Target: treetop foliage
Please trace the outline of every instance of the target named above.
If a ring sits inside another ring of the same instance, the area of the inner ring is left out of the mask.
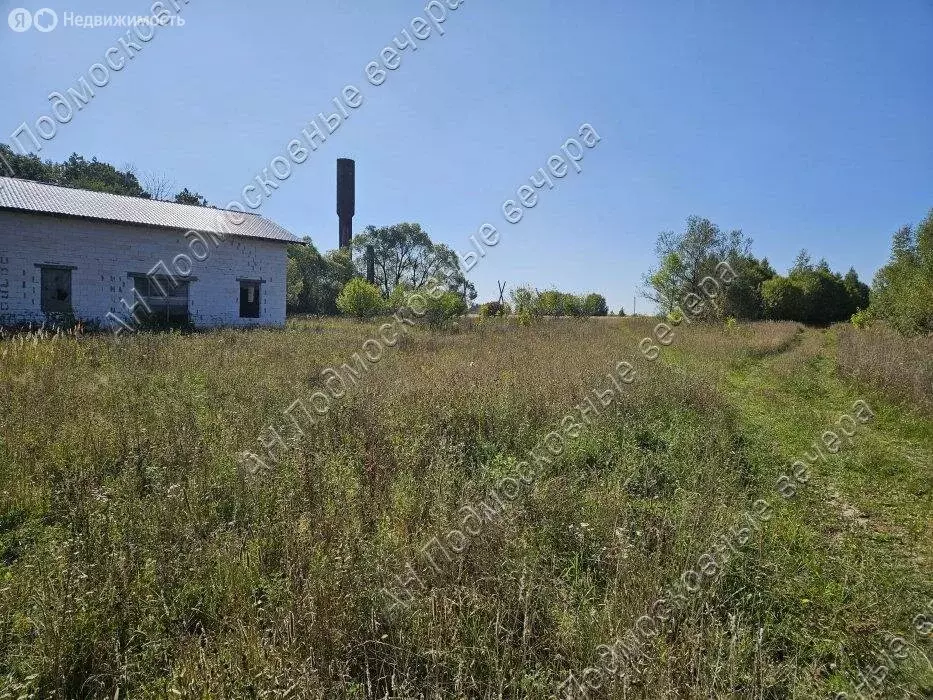
[[[933,209],[916,228],[904,226],[893,235],[890,261],[879,270],[874,278],[868,317],[885,320],[904,334],[933,333]]]
[[[352,245],[358,270],[362,276],[366,270],[366,248],[372,246],[374,254],[375,281],[387,298],[399,284],[416,289],[422,287],[432,278],[442,281],[451,291],[460,292],[466,301],[476,299],[476,289],[466,278],[456,253],[445,244],[433,242],[428,234],[419,224],[403,222],[389,226],[368,226],[363,232],[354,237]]]
[[[44,161],[34,154],[24,155],[15,154],[6,144],[0,144],[0,153],[12,168],[14,177],[49,184],[149,199],[155,198],[140,182],[134,169],[130,166],[121,171],[112,165],[93,158],[89,161],[84,157],[74,152],[67,160],[60,163],[49,160]],[[207,206],[207,201],[200,195],[185,188],[174,196],[174,202]]]
[[[853,267],[844,276],[837,272],[833,272],[825,260],[821,260],[814,266],[805,249],[798,256],[786,278],[777,275],[762,283],[762,295],[766,317],[775,320],[792,320],[810,324],[822,325],[850,319],[859,310],[867,308],[869,301],[869,287],[860,281]]]
[[[182,191],[174,196],[175,203],[198,206],[208,206],[208,202],[203,196],[196,192],[190,192],[186,186]]]

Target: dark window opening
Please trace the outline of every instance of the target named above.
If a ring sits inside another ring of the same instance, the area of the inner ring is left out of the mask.
[[[189,290],[189,282],[166,277],[138,275],[133,277],[136,296],[136,316],[142,320],[157,325],[185,325],[190,321],[188,308]]]
[[[41,267],[41,310],[45,313],[73,313],[72,298],[72,281],[71,268]]]
[[[260,318],[260,283],[253,281],[241,281],[240,286],[240,310],[239,314],[241,318]]]

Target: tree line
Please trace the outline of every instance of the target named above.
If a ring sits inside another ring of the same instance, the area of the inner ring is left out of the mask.
[[[465,276],[458,255],[446,245],[433,242],[427,232],[417,223],[400,223],[382,227],[370,226],[353,239],[351,250],[320,253],[307,236],[301,245],[291,246],[288,251],[287,290],[288,310],[295,313],[332,314],[340,312],[359,317],[373,316],[386,310],[397,310],[405,293],[421,289],[431,280],[438,280],[448,292],[441,303],[444,317],[465,314],[477,295],[474,285]],[[605,297],[596,293],[577,295],[553,289],[540,291],[526,285],[511,292],[516,312],[528,316],[605,316],[610,312]],[[481,317],[510,315],[513,308],[506,303],[490,302],[478,308]],[[368,265],[367,248],[372,250],[375,283],[368,288],[360,278],[365,277]]]
[[[78,188],[94,191],[201,206],[208,206],[206,199],[198,193],[185,187],[173,194],[174,184],[164,175],[151,174],[145,177],[146,183],[141,185],[136,169],[128,165],[122,170],[92,157],[90,161],[74,152],[67,160],[60,162],[44,160],[33,154],[23,155],[16,154],[5,144],[0,144],[0,155],[14,171],[9,175],[19,178],[54,185]]]
[[[726,233],[708,219],[695,216],[688,218],[684,231],[658,234],[656,246],[658,264],[644,276],[646,297],[654,302],[662,314],[670,314],[684,296],[696,290],[701,281],[722,261],[727,261],[737,275],[715,304],[708,304],[703,311],[707,317],[747,320],[784,320],[819,325],[849,320],[862,327],[875,322],[887,323],[904,334],[933,333],[933,213],[932,209],[917,227],[904,226],[894,234],[890,259],[875,275],[871,287],[860,280],[853,267],[844,274],[832,270],[824,258],[814,264],[806,250],[801,251],[785,275],[777,274],[766,258],[757,258],[751,251],[751,241],[739,230]]]
[[[894,234],[889,262],[881,268],[875,276],[871,293],[871,303],[865,314],[853,320],[859,325],[865,325],[877,320],[885,321],[904,334],[933,333],[933,211],[932,209],[916,228],[906,225]]]
[[[703,278],[711,274],[720,262],[728,262],[736,276],[714,303],[705,305],[703,315],[709,318],[733,318],[743,320],[786,320],[812,324],[826,324],[846,320],[869,305],[869,287],[861,281],[853,268],[844,274],[832,271],[825,259],[813,264],[806,251],[801,251],[787,275],[778,274],[766,258],[758,258],[751,251],[751,241],[739,229],[726,233],[708,219],[692,215],[681,232],[668,231],[659,234],[656,245],[659,264],[645,275],[646,296],[665,314],[672,313],[682,298],[698,289]]]

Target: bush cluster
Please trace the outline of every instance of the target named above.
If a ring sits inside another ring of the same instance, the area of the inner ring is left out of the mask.
[[[388,310],[388,303],[383,298],[378,287],[367,282],[363,279],[358,277],[350,280],[343,288],[336,300],[336,307],[345,314],[361,320],[374,317],[383,313]]]
[[[516,311],[521,317],[551,316],[555,317],[570,316],[578,317],[595,316],[607,316],[609,312],[608,305],[605,298],[601,295],[596,293],[590,293],[582,296],[551,289],[540,292],[528,286],[520,287],[511,293]]]
[[[371,284],[361,278],[357,277],[350,280],[344,287],[336,301],[336,306],[342,313],[362,321],[384,314],[392,313],[407,308],[428,325],[434,328],[442,327],[454,318],[464,315],[467,311],[467,305],[462,296],[455,292],[429,285],[418,289],[410,289],[403,285],[397,285],[388,298],[384,298],[378,286]]]
[[[495,301],[482,304],[479,309],[479,316],[482,318],[499,317],[511,315],[512,309],[508,303]]]

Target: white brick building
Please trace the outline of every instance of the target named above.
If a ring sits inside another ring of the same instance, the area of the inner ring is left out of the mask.
[[[148,323],[187,322],[199,327],[285,324],[286,245],[299,239],[274,223],[256,215],[47,185],[13,178],[0,178],[0,325],[52,322],[72,318],[114,328],[138,328]]]

